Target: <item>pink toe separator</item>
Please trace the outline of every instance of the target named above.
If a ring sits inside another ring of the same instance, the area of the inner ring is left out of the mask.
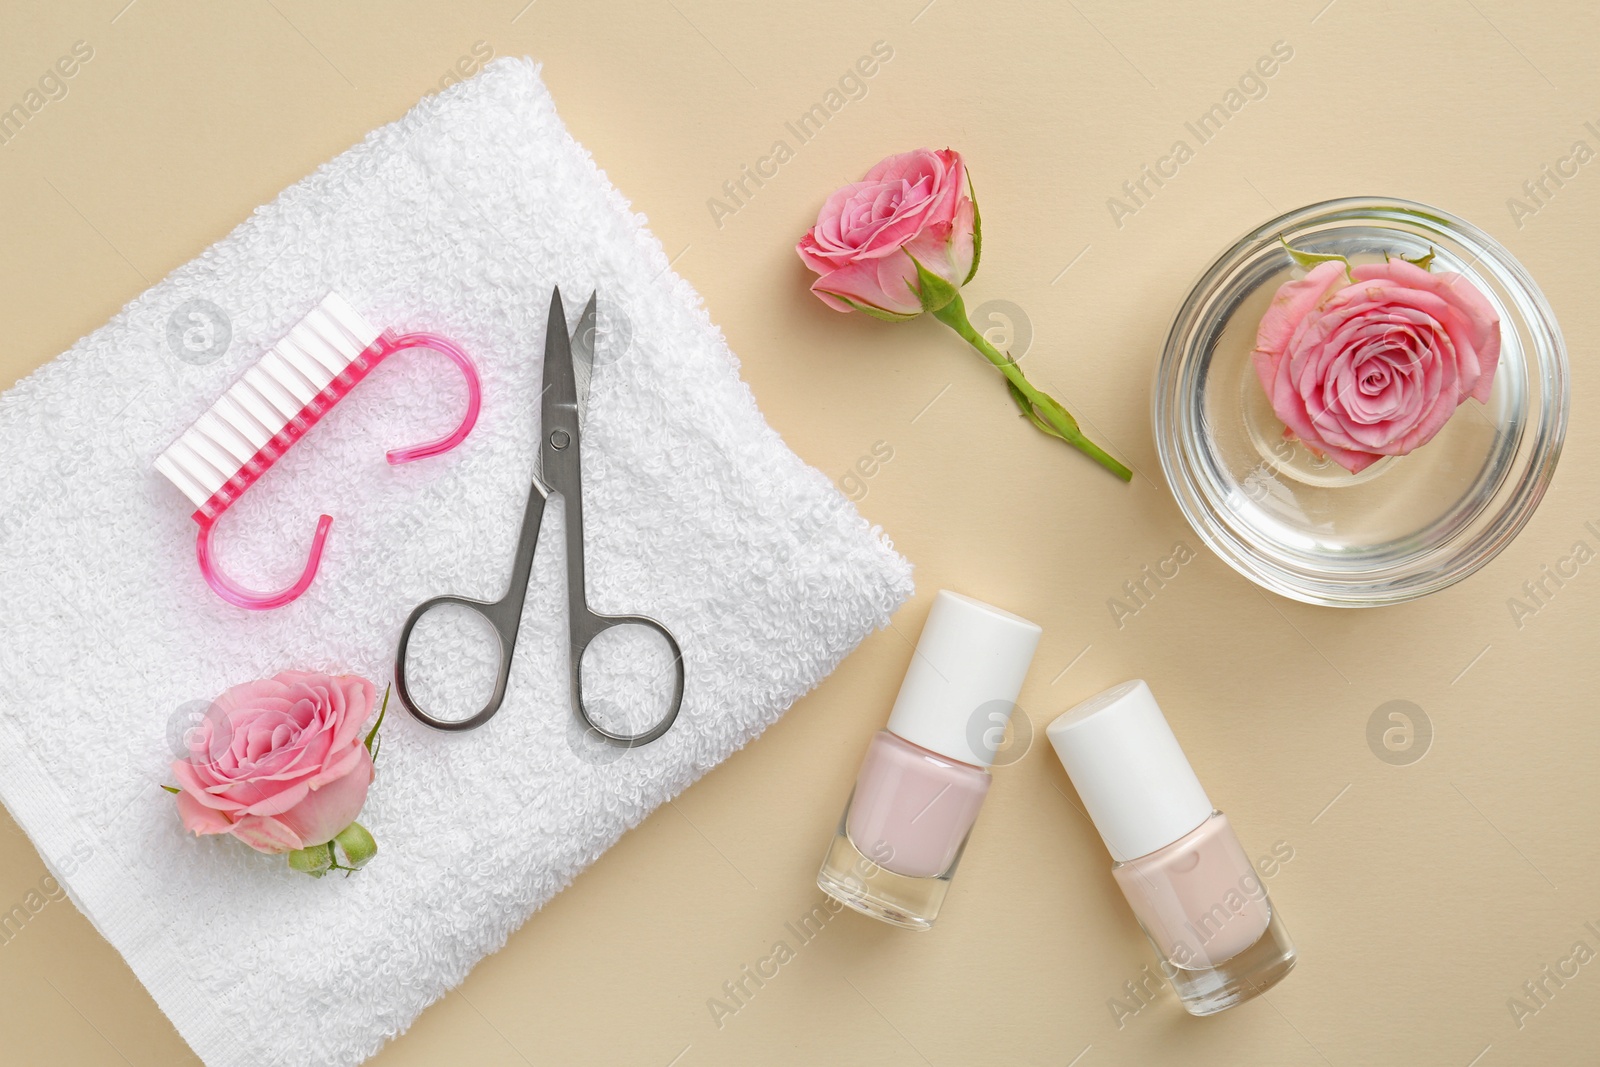
[[[328,382],[207,497],[193,516],[199,527],[196,549],[200,569],[208,585],[224,600],[244,609],[263,610],[284,606],[303,594],[315,578],[333,519],[324,513],[318,520],[307,561],[298,578],[288,587],[268,594],[239,585],[220,570],[211,545],[211,534],[222,514],[290,448],[387,357],[404,349],[423,348],[442,353],[459,367],[467,386],[467,410],[458,426],[442,438],[386,452],[389,464],[400,464],[441,454],[457,447],[473,430],[481,409],[481,385],[474,363],[462,349],[446,338],[423,332],[398,335],[386,329]],[[186,466],[174,477],[167,466],[157,465],[192,497],[197,496],[193,455],[211,461],[206,470],[228,470],[228,451],[235,457],[244,453],[252,439],[249,433],[233,431],[254,429],[257,440],[276,418],[263,416],[250,404],[236,403],[222,415],[232,426],[214,420],[209,428],[210,412],[180,442],[188,447]],[[240,381],[253,384],[256,396],[284,408],[272,381],[252,376],[269,362],[265,359]],[[305,394],[326,371],[316,372],[316,363],[307,363],[314,373],[303,373],[291,383]],[[306,369],[291,358],[266,368],[282,384],[283,372],[273,368],[285,364]],[[293,387],[281,388],[281,396],[293,396]],[[210,436],[192,437],[202,429]],[[271,413],[274,409],[263,405],[259,410]]]

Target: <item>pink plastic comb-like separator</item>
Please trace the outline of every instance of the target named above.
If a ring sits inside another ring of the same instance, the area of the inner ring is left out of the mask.
[[[222,573],[211,550],[210,535],[220,516],[293,445],[390,354],[414,347],[441,352],[458,366],[467,381],[467,413],[454,431],[436,440],[386,453],[388,463],[397,464],[440,454],[458,446],[473,429],[481,408],[481,388],[476,368],[466,353],[448,339],[429,333],[396,334],[374,327],[337,293],[330,293],[230,388],[226,393],[156,460],[155,467],[197,506],[197,556],[204,579],[220,597],[244,609],[263,610],[288,604],[304,593],[315,577],[332,520],[326,513],[318,519],[308,560],[297,581],[281,591],[266,594],[243,587]]]

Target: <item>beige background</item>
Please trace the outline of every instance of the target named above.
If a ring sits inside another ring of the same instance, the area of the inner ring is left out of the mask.
[[[1591,2],[1304,0],[1210,4],[886,2],[764,5],[698,0],[480,0],[462,4],[6,0],[0,8],[0,104],[10,104],[80,39],[95,56],[1,153],[0,385],[45,362],[289,184],[428,94],[474,46],[538,57],[565,120],[652,227],[727,333],[768,419],[805,459],[840,480],[881,440],[894,458],[851,489],[917,567],[918,597],[781,722],[627,837],[374,1062],[401,1065],[862,1063],[1587,1065],[1600,1059],[1600,962],[1590,962],[1519,1029],[1506,1002],[1600,927],[1595,634],[1600,564],[1587,567],[1519,630],[1507,602],[1581,539],[1600,549],[1594,373],[1600,163],[1589,164],[1519,227],[1506,201],[1600,125],[1599,16]],[[1510,550],[1466,583],[1411,606],[1360,613],[1311,608],[1263,594],[1200,547],[1163,486],[1146,417],[1152,367],[1171,316],[1191,279],[1228,241],[1279,211],[1357,192],[1413,197],[1465,215],[1505,242],[1544,286],[1571,345],[1574,398],[1565,459],[1540,513]],[[1208,1021],[1185,1018],[1169,992],[1119,1026],[1107,1004],[1151,959],[1065,778],[1042,742],[998,778],[937,930],[917,936],[844,914],[803,947],[785,927],[819,902],[812,878],[869,735],[881,726],[932,593],[946,585],[1036,618],[1046,630],[1022,703],[1037,729],[1071,703],[1135,674],[1150,679],[1214,799],[1230,813],[1252,857],[1283,841],[1295,855],[1268,883],[1304,958],[1269,997]],[[1012,328],[1033,333],[1026,366],[1140,473],[1128,487],[1020,423],[992,372],[935,322],[891,326],[823,309],[790,249],[827,192],[887,153],[922,144],[959,147],[972,165],[986,226],[983,265],[967,299],[1013,301]],[[65,902],[51,904],[0,950],[0,1064],[180,1064],[197,1062],[111,947]],[[1294,58],[1155,198],[1117,228],[1105,203],[1280,40]],[[706,203],[769,147],[878,40],[894,55],[827,127],[720,226]],[[1367,719],[1390,699],[1417,703],[1436,732],[1426,759],[1392,767],[1368,749]],[[1182,541],[1199,557],[1119,630],[1106,600]],[[706,1002],[782,938],[797,956],[719,1030]],[[20,902],[46,871],[25,836],[0,815],[0,906]]]

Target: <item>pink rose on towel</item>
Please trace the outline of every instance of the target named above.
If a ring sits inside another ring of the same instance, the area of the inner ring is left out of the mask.
[[[924,310],[916,263],[959,289],[975,273],[978,257],[977,212],[970,194],[965,164],[957,151],[920,149],[888,157],[869,170],[864,179],[836,190],[827,200],[813,228],[795,246],[805,266],[820,275],[811,289],[825,304],[841,312],[857,309],[891,318],[914,317]]]
[[[292,853],[291,866],[319,875],[331,868],[359,867],[377,850],[369,834],[355,822],[375,775],[371,745],[378,727],[364,740],[361,731],[375,704],[375,687],[366,678],[286,671],[271,678],[233,686],[216,699],[204,719],[187,738],[188,757],[173,762],[179,813],[186,828],[200,835],[230,834],[262,853]],[[340,865],[336,842],[351,862]]]
[[[1385,456],[1403,456],[1431,440],[1468,396],[1484,403],[1489,397],[1500,351],[1500,321],[1484,295],[1460,273],[1434,273],[1407,260],[1351,267],[1341,259],[1318,263],[1303,278],[1283,283],[1261,321],[1253,355],[1256,371],[1279,419],[1309,447],[1356,473]]]

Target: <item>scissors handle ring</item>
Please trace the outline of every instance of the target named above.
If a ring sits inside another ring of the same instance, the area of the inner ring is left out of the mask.
[[[408,617],[401,632],[395,667],[395,685],[402,703],[418,720],[436,729],[451,731],[463,731],[473,729],[492,718],[502,706],[508,685],[512,652],[516,638],[517,614],[506,611],[506,601],[488,602],[451,595],[442,595],[428,599],[417,606]],[[409,689],[406,672],[409,641],[414,627],[430,610],[447,605],[460,606],[479,615],[489,624],[496,637],[500,659],[494,690],[485,706],[472,717],[464,719],[440,719],[421,708]]]
[[[574,619],[571,664],[574,709],[586,728],[610,743],[625,748],[640,747],[659,739],[672,727],[681,709],[685,685],[685,669],[681,648],[671,632],[657,620],[643,615],[602,615],[588,611],[582,625]],[[654,631],[666,640],[671,651],[674,674],[674,687],[669,709],[662,719],[645,731],[634,734],[617,733],[606,729],[594,721],[584,703],[582,692],[582,663],[585,652],[593,640],[602,632],[623,625],[639,625]]]

